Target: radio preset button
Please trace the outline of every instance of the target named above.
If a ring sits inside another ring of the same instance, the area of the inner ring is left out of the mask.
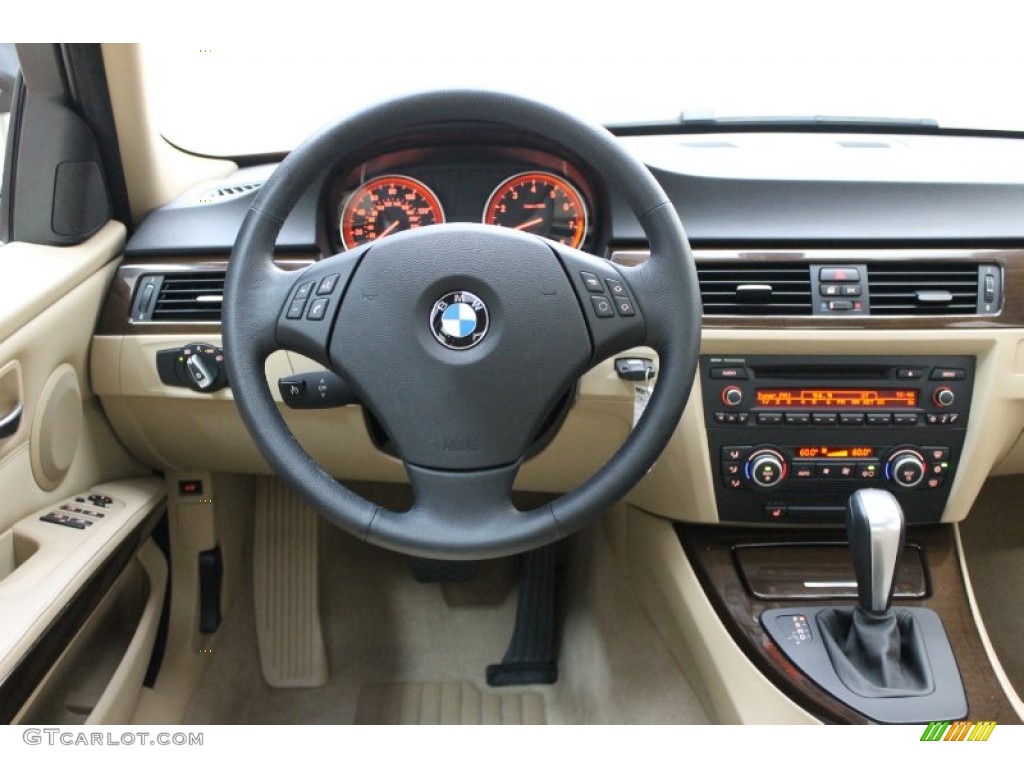
[[[889,426],[892,422],[892,415],[888,413],[873,413],[871,414],[867,414],[867,424],[870,426]]]
[[[856,426],[863,425],[865,420],[865,415],[861,413],[844,413],[839,415],[839,423],[843,426]]]
[[[816,413],[812,415],[812,424],[818,426],[830,426],[838,424],[838,416],[834,413]]]
[[[918,414],[898,413],[894,415],[893,419],[896,426],[910,426],[918,424]]]
[[[783,418],[783,413],[757,413],[757,423],[763,425],[768,425],[773,426],[782,424]]]
[[[786,424],[791,425],[805,426],[810,424],[810,413],[785,413],[784,416]]]

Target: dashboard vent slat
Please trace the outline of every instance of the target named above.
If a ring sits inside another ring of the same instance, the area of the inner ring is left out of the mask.
[[[943,264],[939,263],[921,263],[910,266],[906,262],[899,264],[868,264],[868,277],[871,314],[875,316],[914,315],[971,315],[977,313],[979,280],[977,265],[966,263]]]
[[[753,316],[812,315],[812,300],[809,267],[800,264],[728,263],[698,261],[697,265],[704,315],[744,315]]]
[[[225,272],[211,272],[199,275],[195,274],[171,274],[165,275],[154,305],[151,320],[158,321],[192,322],[197,321],[219,321],[221,317],[221,301],[224,288]]]

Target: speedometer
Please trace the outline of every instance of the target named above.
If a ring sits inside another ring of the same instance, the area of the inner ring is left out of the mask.
[[[587,229],[587,209],[582,197],[573,185],[561,177],[546,172],[529,172],[516,175],[502,182],[492,193],[485,208],[483,223],[507,227],[537,234],[575,248],[583,242]]]
[[[444,222],[444,213],[436,194],[422,182],[407,176],[391,175],[373,179],[361,185],[346,199],[340,219],[341,239],[346,249],[351,249],[368,242],[374,241],[396,232]]]

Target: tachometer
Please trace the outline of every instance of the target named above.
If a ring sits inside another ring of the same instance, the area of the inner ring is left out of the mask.
[[[351,193],[344,205],[340,222],[341,239],[347,250],[378,239],[396,232],[444,222],[444,212],[436,194],[422,182],[407,176],[391,175],[369,180]]]
[[[484,223],[517,229],[537,234],[575,248],[579,247],[586,235],[588,213],[582,197],[575,187],[566,180],[553,174],[541,172],[529,172],[516,175],[502,182],[492,193],[485,208]]]

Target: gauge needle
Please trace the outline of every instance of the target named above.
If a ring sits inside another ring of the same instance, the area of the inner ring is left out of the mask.
[[[543,222],[543,217],[536,217],[514,227],[514,229],[519,230],[524,230],[534,226]]]
[[[393,231],[399,226],[400,222],[396,220],[388,226],[378,235],[378,239],[385,237]]]

